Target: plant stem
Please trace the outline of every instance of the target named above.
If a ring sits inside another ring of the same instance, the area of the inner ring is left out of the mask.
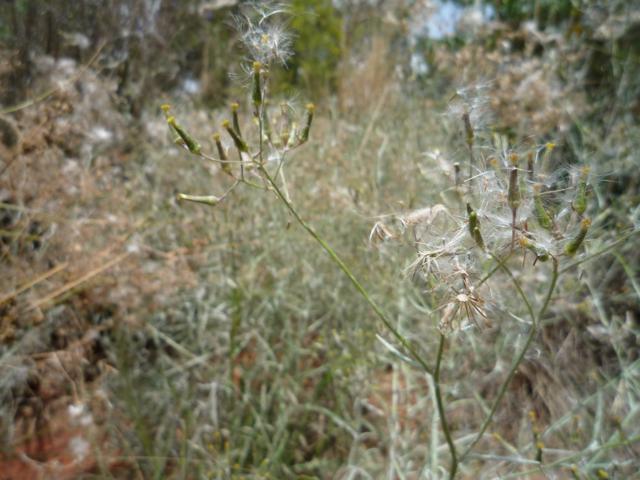
[[[444,404],[442,398],[440,383],[440,378],[441,362],[443,354],[445,341],[445,336],[441,333],[435,368],[433,375],[433,380],[435,391],[436,402],[442,428],[444,434],[448,445],[451,457],[451,464],[449,472],[449,478],[453,480],[457,472],[458,464],[457,452],[451,435],[444,408]]]
[[[344,262],[326,241],[308,224],[302,219],[292,204],[286,197],[263,165],[258,165],[258,168],[271,186],[279,199],[284,203],[286,207],[296,220],[319,245],[325,250],[332,260],[342,271],[360,294],[371,307],[387,329],[400,343],[409,353],[411,357],[415,360],[426,373],[433,375],[433,369],[429,367],[425,361],[416,351],[409,342],[392,324],[386,315],[370,296],[368,292],[355,276]]]
[[[504,381],[501,386],[488,414],[481,426],[480,430],[471,443],[460,457],[460,463],[464,460],[480,440],[491,422],[499,404],[504,396],[509,385],[516,372],[523,360],[538,330],[539,323],[546,311],[555,288],[559,276],[557,259],[552,257],[553,264],[552,277],[545,299],[540,309],[536,315],[527,297],[516,278],[508,267],[498,259],[495,255],[491,254],[494,259],[499,262],[500,266],[510,277],[515,288],[525,304],[532,320],[532,325],[524,345],[512,365]]]

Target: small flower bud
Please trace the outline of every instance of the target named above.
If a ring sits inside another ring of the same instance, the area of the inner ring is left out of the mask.
[[[171,107],[169,104],[162,104],[160,107],[163,112],[168,119],[169,116],[169,111]]]
[[[529,151],[527,158],[527,167],[528,179],[529,181],[533,181],[534,175],[534,156],[533,152]]]
[[[216,144],[217,149],[219,158],[223,162],[227,162],[228,158],[221,142],[220,134],[216,132],[212,137]],[[221,167],[224,172],[230,175],[232,174],[231,167],[229,163],[221,163]]]
[[[307,103],[306,108],[307,114],[306,123],[303,129],[299,138],[299,144],[302,144],[308,141],[310,129],[312,124],[315,109],[315,105],[312,103]]]
[[[541,190],[541,184],[534,184],[533,189],[534,207],[537,221],[540,226],[545,229],[549,231],[553,230],[553,222],[552,218],[549,214],[545,208],[540,194]]]
[[[231,107],[232,114],[233,120],[233,127],[234,129],[241,138],[242,136],[241,130],[240,128],[238,112],[239,108],[239,104],[237,102],[233,102],[230,107]]]
[[[231,126],[230,122],[227,120],[223,120],[222,126],[228,133],[231,137],[237,149],[241,152],[248,152],[248,147],[246,143]]]
[[[590,171],[589,167],[583,167],[580,173],[580,177],[578,181],[576,195],[575,199],[573,200],[572,207],[575,212],[581,217],[587,209],[587,203],[588,183],[587,185],[588,176]]]
[[[591,225],[591,220],[588,218],[584,218],[581,222],[579,231],[574,238],[569,241],[565,246],[564,251],[569,256],[574,256],[579,248],[583,242],[586,236]]]
[[[513,210],[517,210],[521,203],[521,198],[520,189],[518,181],[518,170],[515,166],[510,169],[508,192],[508,201],[509,207]]]
[[[477,214],[470,205],[468,202],[466,206],[467,207],[469,227],[470,234],[480,249],[485,250],[485,246],[482,235],[481,236],[480,226]]]
[[[201,148],[200,144],[192,137],[178,124],[173,116],[169,116],[167,119],[167,122],[171,128],[175,131],[183,141],[185,146],[187,147],[190,152],[197,155],[200,154]]]
[[[545,262],[549,260],[550,256],[549,252],[543,247],[534,243],[526,237],[521,237],[519,240],[520,246],[529,250],[534,253],[536,257],[536,261]],[[532,423],[534,420],[532,417]]]
[[[187,201],[209,205],[216,205],[221,199],[213,195],[205,196],[201,196],[182,194],[178,194],[176,198],[180,201]]]

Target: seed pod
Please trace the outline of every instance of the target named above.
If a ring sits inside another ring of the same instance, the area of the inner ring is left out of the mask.
[[[583,242],[586,236],[591,225],[591,220],[588,218],[584,218],[581,222],[580,229],[574,238],[569,241],[565,246],[564,251],[569,256],[574,256],[579,248]]]
[[[537,221],[540,226],[545,229],[549,231],[553,230],[553,222],[552,218],[549,214],[545,208],[540,194],[541,190],[541,184],[534,184],[533,189],[534,207]]]
[[[216,132],[212,137],[216,144],[217,149],[220,160],[224,163],[221,163],[221,167],[224,172],[232,176],[231,168],[230,164],[225,162],[229,159],[228,158],[221,142],[220,134]]]
[[[572,203],[572,208],[579,216],[583,215],[587,208],[587,200],[588,186],[587,182],[589,173],[590,171],[589,167],[583,167],[580,173],[580,177],[578,181],[577,187],[576,196]]]
[[[222,126],[228,133],[231,137],[237,149],[241,152],[248,152],[248,147],[246,143],[237,133],[231,126],[230,122],[227,120],[223,120]]]
[[[178,194],[176,198],[180,201],[187,201],[209,205],[216,205],[221,199],[213,195],[205,196],[201,196],[182,194]]]
[[[299,140],[299,144],[302,144],[308,141],[310,129],[312,124],[315,109],[315,105],[312,103],[308,103],[306,106],[307,115],[306,119],[306,123],[300,135]]]
[[[236,101],[231,104],[231,108],[233,120],[233,127],[236,132],[241,138],[242,136],[240,128],[239,119],[238,113],[239,105]]]
[[[465,129],[467,146],[472,147],[474,139],[474,134],[470,119],[469,113],[465,112],[464,114],[463,112],[463,120]]]
[[[534,156],[533,152],[530,151],[528,154],[527,161],[527,169],[528,177],[529,181],[533,181],[534,175]]]
[[[529,250],[535,254],[537,260],[544,262],[548,261],[550,257],[550,254],[547,249],[540,245],[534,243],[526,237],[520,237],[519,242],[522,247]]]
[[[485,250],[485,246],[482,235],[481,236],[480,226],[477,214],[470,205],[468,202],[466,206],[467,207],[469,227],[469,229],[471,236],[479,247],[484,251]]]
[[[257,61],[253,63],[253,84],[252,99],[257,113],[259,107],[262,103],[262,93],[261,76],[261,72],[262,64]]]
[[[508,202],[509,206],[513,211],[517,210],[521,203],[521,199],[520,188],[518,181],[518,170],[515,166],[510,169],[508,192]]]
[[[197,155],[200,154],[201,148],[200,144],[192,137],[178,124],[173,116],[170,116],[166,119],[169,125],[179,136],[184,142],[184,144],[190,152]]]

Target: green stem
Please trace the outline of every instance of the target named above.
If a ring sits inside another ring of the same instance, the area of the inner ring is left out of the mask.
[[[274,180],[263,165],[258,165],[258,168],[271,186],[276,194],[296,220],[319,245],[325,250],[332,260],[342,271],[360,294],[371,307],[387,329],[394,336],[426,373],[433,375],[433,371],[411,345],[405,337],[395,328],[382,310],[375,302],[364,287],[354,275],[349,268],[325,240],[317,234],[313,228],[302,219],[291,203],[287,199]]]
[[[488,414],[481,426],[480,430],[471,443],[460,457],[460,463],[464,460],[480,440],[491,423],[499,405],[510,383],[523,360],[538,330],[538,326],[540,321],[547,309],[559,276],[557,259],[552,257],[553,263],[553,268],[551,282],[542,306],[536,315],[533,310],[532,306],[517,280],[509,268],[494,255],[490,254],[494,259],[499,262],[500,267],[507,273],[512,280],[513,284],[526,306],[532,321],[532,325],[524,345],[512,365],[504,381],[501,386]]]
[[[446,417],[442,397],[440,383],[441,360],[443,355],[445,340],[445,336],[441,333],[435,368],[433,375],[433,380],[437,407],[443,432],[445,436],[449,449],[451,457],[451,464],[449,472],[449,478],[452,480],[456,476],[458,465],[458,461],[456,449],[450,431]]]

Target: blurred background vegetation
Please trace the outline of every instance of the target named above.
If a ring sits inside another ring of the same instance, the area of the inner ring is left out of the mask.
[[[430,392],[429,380],[392,354],[376,336],[385,336],[371,311],[273,198],[248,190],[213,208],[180,205],[174,200],[177,193],[221,192],[226,182],[218,169],[195,161],[172,145],[159,105],[168,101],[189,130],[205,143],[227,115],[230,102],[248,99],[241,68],[245,58],[233,18],[248,3],[235,0],[7,0],[0,2],[0,462],[1,478],[300,478],[444,478],[448,454]],[[452,183],[451,168],[467,156],[461,119],[453,105],[462,98],[471,110],[474,127],[488,138],[500,132],[522,150],[551,142],[557,146],[552,162],[559,186],[573,165],[589,165],[594,173],[589,204],[597,235],[587,243],[585,257],[639,228],[640,4],[625,0],[456,1],[452,0],[293,0],[285,5],[295,54],[287,66],[271,74],[273,100],[297,108],[312,100],[318,107],[310,142],[293,156],[288,180],[294,204],[345,258],[402,330],[428,356],[436,350],[438,311],[406,269],[416,256],[412,249],[370,245],[369,234],[378,217],[441,203]],[[516,375],[493,427],[461,470],[460,478],[639,478],[640,340],[637,236],[631,237],[564,280],[532,351]],[[475,432],[524,331],[516,319],[523,308],[503,297],[509,307],[492,312],[495,327],[486,332],[462,332],[450,340],[444,370],[447,401],[457,439]],[[533,296],[547,279],[533,270],[529,279]],[[543,467],[534,465],[538,435],[544,438]]]

